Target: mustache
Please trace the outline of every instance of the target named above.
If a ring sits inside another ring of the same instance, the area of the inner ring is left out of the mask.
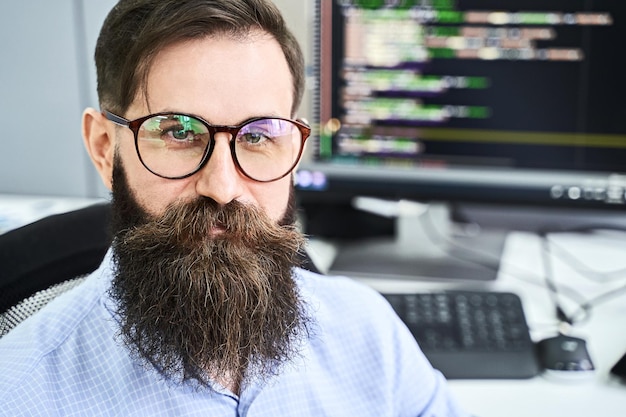
[[[225,205],[220,205],[210,198],[199,197],[190,201],[180,201],[170,204],[161,216],[148,216],[136,225],[118,232],[118,236],[126,240],[130,234],[135,242],[145,238],[147,246],[152,247],[158,244],[167,246],[192,247],[216,241],[236,241],[245,246],[254,246],[261,242],[269,243],[283,241],[285,233],[290,234],[297,232],[295,224],[275,224],[259,208],[236,201],[232,201]],[[289,248],[294,252],[301,252],[301,241],[294,241],[299,244]]]

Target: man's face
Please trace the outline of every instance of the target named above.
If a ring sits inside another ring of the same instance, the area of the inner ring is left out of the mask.
[[[160,52],[154,60],[147,79],[147,97],[138,97],[124,116],[131,120],[148,114],[167,111],[195,114],[216,125],[234,125],[256,116],[291,117],[292,95],[292,78],[281,48],[275,40],[261,34],[254,34],[243,42],[225,37],[211,37],[173,45]],[[199,196],[207,197],[222,205],[235,201],[255,206],[265,212],[270,219],[277,221],[282,217],[288,201],[290,189],[289,176],[275,182],[261,183],[249,179],[238,171],[232,159],[229,147],[230,136],[225,133],[217,133],[215,148],[207,164],[197,173],[186,179],[176,180],[162,179],[147,171],[140,162],[135,151],[132,132],[128,129],[117,131],[117,145],[120,158],[125,168],[130,189],[140,205],[152,214],[161,214],[167,205],[177,200],[189,201]]]

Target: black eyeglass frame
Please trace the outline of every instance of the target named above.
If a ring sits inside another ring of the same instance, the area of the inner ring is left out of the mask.
[[[201,117],[195,115],[184,113],[162,112],[152,114],[132,120],[130,120],[105,110],[102,113],[108,120],[120,126],[129,128],[133,132],[136,152],[139,159],[142,164],[148,171],[157,176],[162,178],[175,180],[187,178],[200,171],[209,160],[214,148],[215,142],[214,138],[216,133],[224,132],[231,134],[231,139],[229,142],[231,152],[231,156],[238,170],[248,178],[255,181],[264,183],[276,181],[286,176],[291,173],[301,159],[305,143],[311,132],[310,126],[302,121],[278,117],[256,117],[247,120],[238,125],[214,125],[209,123]],[[201,122],[207,129],[210,135],[208,145],[205,150],[202,158],[197,166],[188,174],[173,177],[160,174],[152,170],[144,161],[139,150],[138,139],[139,130],[142,124],[151,117],[177,115],[191,117]],[[236,154],[235,139],[239,131],[245,126],[255,121],[268,119],[288,121],[292,123],[297,127],[301,134],[301,142],[299,152],[292,165],[285,173],[278,177],[267,180],[259,180],[249,175],[240,164]]]

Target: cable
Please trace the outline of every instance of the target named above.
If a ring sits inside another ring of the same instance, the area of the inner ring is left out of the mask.
[[[503,265],[502,261],[500,257],[496,256],[491,253],[463,245],[439,232],[433,222],[429,212],[427,210],[424,216],[420,216],[420,221],[422,221],[425,227],[423,228],[426,233],[426,237],[434,244],[439,245],[443,247],[442,242],[455,247],[468,254],[473,254],[480,258],[491,258],[496,264]],[[528,270],[517,265],[511,264],[504,264],[510,269],[517,269],[522,274],[529,275],[532,279],[522,277],[521,275],[505,271],[506,274],[530,284],[542,287],[545,287],[545,280],[543,276],[538,276],[536,272]],[[491,263],[484,263],[472,257],[463,257],[453,253],[450,253],[451,256],[464,261],[473,263],[498,272],[503,272]],[[474,224],[479,228],[481,226]]]
[[[542,251],[541,251],[544,270],[545,281],[551,297],[555,306],[557,319],[561,322],[567,323],[569,325],[573,325],[574,321],[572,317],[568,316],[565,312],[559,301],[559,290],[554,279],[554,272],[551,257],[550,242],[547,234],[542,232],[539,235],[541,239],[542,247]],[[583,304],[578,303],[580,311],[581,307],[584,314],[585,314],[581,320],[586,320],[590,314],[589,308],[582,308]]]
[[[539,235],[543,240],[542,256],[544,260],[544,265],[549,265],[541,278],[535,273],[513,264],[505,264],[509,268],[514,268],[543,282],[523,278],[517,274],[506,271],[509,276],[528,283],[548,288],[555,302],[556,310],[556,318],[561,322],[570,325],[578,324],[590,318],[592,308],[619,295],[623,292],[626,293],[626,283],[622,287],[608,291],[591,299],[586,299],[581,294],[569,287],[561,284],[558,288],[552,278],[549,243],[548,233],[563,233],[567,232],[578,233],[588,233],[600,229],[626,231],[624,228],[601,225],[590,225],[584,227],[561,230],[540,230]],[[429,211],[426,211],[420,218],[425,227],[426,235],[433,244],[439,245],[444,242],[457,248],[469,254],[475,254],[482,258],[492,258],[502,264],[501,260],[489,253],[462,245],[439,232],[431,219]],[[567,298],[579,307],[568,316],[558,302],[558,296]],[[495,270],[499,269],[489,263],[451,253],[450,255],[467,262],[471,262],[478,265]],[[599,277],[603,274],[586,267],[580,262],[575,262],[584,266],[582,271],[591,271]],[[621,269],[608,272],[614,275],[621,273]],[[608,280],[599,280],[596,281],[605,282]]]
[[[546,279],[546,283],[551,291],[554,295],[555,303],[557,310],[557,317],[562,320],[571,325],[577,324],[588,319],[590,315],[592,308],[606,301],[608,301],[626,292],[626,283],[620,287],[612,289],[587,300],[578,303],[578,309],[568,317],[558,302],[558,290],[553,279],[553,274],[550,257],[554,252],[550,249],[556,246],[554,241],[549,239],[549,232],[545,230],[541,230],[540,237],[542,238],[543,256]],[[556,245],[562,253],[567,255],[566,263],[582,276],[596,282],[603,283],[614,282],[619,278],[624,279],[625,277],[615,277],[611,278],[610,275],[616,275],[624,273],[625,269],[617,269],[606,273],[610,277],[604,277],[605,273],[595,271],[585,265],[577,259],[569,252],[559,245]],[[574,230],[578,233],[590,233],[599,230],[588,227],[558,231],[568,233]],[[608,228],[605,226],[597,226],[600,230]],[[626,229],[616,228],[613,230],[626,231]]]
[[[579,310],[591,310],[591,308],[596,306],[604,302],[614,298],[622,294],[622,293],[626,293],[626,282],[623,286],[601,294],[587,301],[579,306]],[[579,313],[575,311],[572,317],[576,317],[574,316]]]
[[[583,276],[593,281],[603,283],[617,281],[622,279],[626,280],[626,268],[620,268],[610,271],[604,271],[600,272],[595,270],[584,264],[570,252],[562,246],[551,239],[552,253],[557,256]],[[557,253],[553,250],[556,249]]]

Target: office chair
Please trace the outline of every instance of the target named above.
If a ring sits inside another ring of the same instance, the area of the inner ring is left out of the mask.
[[[109,231],[110,215],[110,203],[101,203],[70,212],[51,216],[0,235],[0,337],[6,334],[18,324],[40,309],[57,296],[77,285],[85,279],[87,275],[98,268],[112,242]],[[301,260],[301,267],[320,273],[309,257],[305,252]]]
[[[18,324],[57,296],[78,284],[91,272],[99,266],[111,242],[109,233],[110,207],[109,203],[102,203],[66,213],[54,215],[0,235],[0,338]]]

